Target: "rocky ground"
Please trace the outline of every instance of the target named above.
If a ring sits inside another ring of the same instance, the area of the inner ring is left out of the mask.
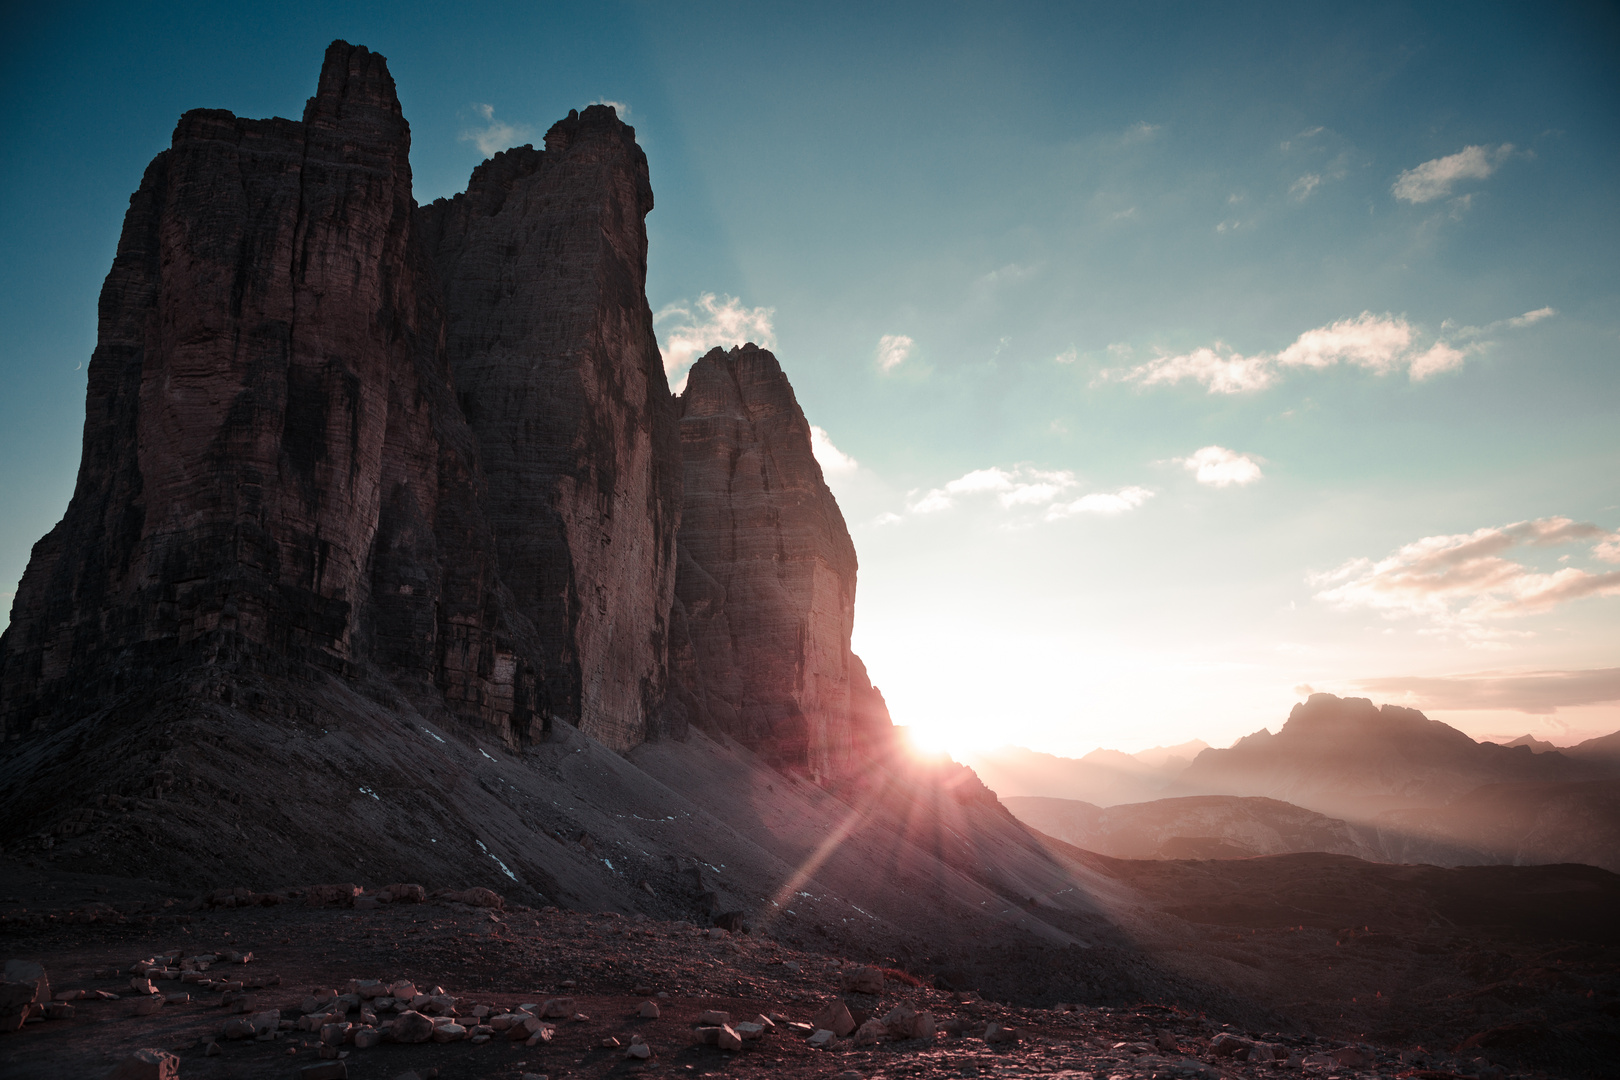
[[[1611,1076],[1613,1037],[1590,1047],[1593,1018],[1565,1008],[1566,998],[1615,1011],[1615,958],[1600,945],[1550,954],[1544,941],[1473,938],[1472,952],[1411,951],[1425,942],[1329,941],[1312,928],[1238,931],[1206,924],[1190,954],[1272,967],[1291,939],[1306,954],[1384,963],[1393,947],[1411,955],[1385,969],[1400,981],[1461,966],[1459,1009],[1501,1006],[1542,1015],[1543,1027],[1572,1026],[1561,1057],[1522,1020],[1493,1037],[1440,1044],[1328,1035],[1326,1015],[1279,1019],[1273,1030],[1227,1025],[1220,1016],[1161,1001],[1098,1004],[993,1000],[889,956],[840,957],[793,947],[769,936],[646,917],[505,905],[482,890],[414,902],[412,890],[379,904],[379,890],[283,890],[272,907],[243,892],[205,902],[128,879],[96,878],[8,860],[2,868],[14,895],[0,897],[0,951],[43,966],[56,1004],[0,1039],[0,1072],[9,1077],[104,1076],[142,1048],[171,1054],[186,1078],[313,1076],[483,1078],[731,1075],[847,1078],[1037,1076],[1121,1078],[1313,1076],[1417,1078]],[[391,1041],[412,1024],[439,1026],[425,1043]],[[1469,932],[1452,924],[1453,947]],[[759,1037],[745,1025],[763,1017]]]

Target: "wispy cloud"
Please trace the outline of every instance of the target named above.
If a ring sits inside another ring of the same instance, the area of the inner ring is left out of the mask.
[[[1411,169],[1401,172],[1392,186],[1392,194],[1398,199],[1415,204],[1427,203],[1450,195],[1458,184],[1467,180],[1482,180],[1491,176],[1513,149],[1510,143],[1494,147],[1471,145],[1454,154],[1427,161]]]
[[[713,347],[734,347],[750,341],[765,348],[775,348],[773,323],[774,307],[746,307],[739,298],[702,292],[695,303],[680,301],[666,305],[654,317],[655,326],[660,327],[661,351],[666,375],[678,393],[684,385],[686,371],[696,359]]]
[[[1058,354],[1054,358],[1054,362],[1061,364],[1072,364],[1076,362],[1078,358],[1078,352],[1075,346],[1071,345],[1066,349]]]
[[[474,103],[472,108],[483,121],[483,126],[463,129],[459,137],[460,141],[472,141],[481,153],[488,157],[517,144],[532,133],[528,125],[516,125],[496,120],[493,106],[486,103]]]
[[[598,104],[612,107],[619,119],[629,122],[632,108],[627,103],[605,98],[597,98],[588,104]]]
[[[1079,494],[1080,482],[1070,470],[1046,470],[1019,464],[1011,468],[991,467],[973,470],[936,488],[913,492],[906,508],[907,515],[938,514],[965,505],[978,505],[1013,515],[1016,521],[1027,525],[1036,520],[1054,521],[1080,514],[1117,514],[1135,508],[1153,496],[1152,490],[1134,486],[1110,492]]]
[[[1257,458],[1235,452],[1217,445],[1205,446],[1188,457],[1175,460],[1194,474],[1199,483],[1217,487],[1250,484],[1262,478],[1262,472]]]
[[[1070,502],[1052,504],[1045,513],[1045,520],[1052,521],[1084,514],[1095,514],[1109,516],[1118,515],[1137,508],[1153,497],[1154,491],[1138,486],[1130,486],[1111,493],[1091,493]]]
[[[1298,178],[1289,188],[1288,193],[1299,201],[1304,201],[1322,182],[1322,176],[1317,173],[1306,173]]]
[[[1488,672],[1434,677],[1395,677],[1357,681],[1353,685],[1371,693],[1402,698],[1416,708],[1453,710],[1507,709],[1535,715],[1547,715],[1559,708],[1582,706],[1620,700],[1620,667],[1595,669],[1516,672]]]
[[[854,473],[859,467],[858,461],[839,450],[833,443],[827,432],[819,426],[811,425],[811,445],[813,454],[825,474],[834,475]]]
[[[1554,314],[1549,307],[1482,328],[1441,326],[1449,340],[1426,340],[1404,316],[1363,314],[1307,331],[1281,351],[1244,355],[1219,342],[1184,353],[1163,356],[1127,369],[1110,369],[1099,374],[1098,381],[1124,381],[1146,386],[1192,381],[1202,383],[1210,393],[1246,393],[1273,386],[1289,368],[1320,370],[1340,364],[1358,367],[1380,376],[1404,370],[1412,381],[1421,381],[1462,366],[1468,356],[1491,343],[1475,339],[1490,330],[1528,326]]]
[[[880,339],[877,351],[877,362],[881,371],[888,372],[902,364],[910,355],[914,346],[914,340],[906,335],[883,335]]]
[[[1341,609],[1371,609],[1391,618],[1417,617],[1476,641],[1498,636],[1487,625],[1496,620],[1539,613],[1584,597],[1620,595],[1620,571],[1594,573],[1571,566],[1546,573],[1504,556],[1514,548],[1544,548],[1595,540],[1592,555],[1606,561],[1620,561],[1620,533],[1609,533],[1594,524],[1553,517],[1479,529],[1471,533],[1425,537],[1402,547],[1380,560],[1354,558],[1333,571],[1308,578],[1314,586],[1325,586],[1315,598]]]

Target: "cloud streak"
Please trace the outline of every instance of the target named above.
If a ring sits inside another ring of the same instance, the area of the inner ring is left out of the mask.
[[[1399,174],[1391,189],[1397,199],[1415,204],[1427,203],[1450,195],[1458,184],[1467,180],[1484,180],[1492,175],[1514,148],[1510,143],[1498,147],[1468,146],[1457,153],[1425,162]]]
[[[1418,382],[1461,367],[1469,355],[1491,344],[1479,339],[1484,333],[1504,328],[1523,329],[1557,313],[1552,308],[1543,308],[1480,328],[1442,326],[1454,340],[1425,340],[1405,317],[1367,312],[1301,333],[1295,341],[1280,351],[1245,355],[1218,343],[1179,354],[1161,356],[1128,369],[1113,369],[1102,372],[1098,381],[1123,381],[1145,386],[1172,385],[1185,381],[1200,383],[1212,394],[1250,393],[1272,387],[1290,370],[1321,370],[1340,365],[1357,367],[1380,377],[1404,370],[1411,381]]]
[[[1594,524],[1552,517],[1475,530],[1471,533],[1425,537],[1400,548],[1381,560],[1351,559],[1333,571],[1307,579],[1320,589],[1315,598],[1341,610],[1363,609],[1376,611],[1391,619],[1417,617],[1477,641],[1499,635],[1487,626],[1493,621],[1540,613],[1584,597],[1620,595],[1620,570],[1594,573],[1570,565],[1552,572],[1542,572],[1505,556],[1514,548],[1545,548],[1595,540],[1593,555],[1608,562],[1611,550],[1620,557],[1620,533],[1608,533]]]
[[[702,292],[695,303],[680,301],[665,306],[654,317],[655,326],[660,326],[661,352],[666,376],[678,393],[684,385],[686,372],[692,363],[711,348],[738,346],[750,341],[765,348],[775,348],[773,321],[774,307],[747,307],[736,297]]]

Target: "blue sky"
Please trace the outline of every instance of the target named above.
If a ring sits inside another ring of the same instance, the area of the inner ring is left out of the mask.
[[[205,105],[252,116],[299,116],[327,42],[341,36],[387,55],[411,124],[418,201],[457,192],[486,150],[534,140],[570,108],[605,99],[624,106],[652,165],[650,299],[676,383],[692,350],[749,337],[776,349],[813,424],[862,561],[856,643],[899,721],[954,747],[1009,741],[1062,753],[1233,737],[1280,722],[1306,687],[1414,704],[1477,735],[1533,733],[1562,742],[1620,728],[1620,194],[1620,17],[1603,5],[827,5],[220,5],[63,5],[5,15],[0,220],[0,593],[13,589],[31,545],[62,513],[76,469],[96,297],[130,192],[184,110]]]

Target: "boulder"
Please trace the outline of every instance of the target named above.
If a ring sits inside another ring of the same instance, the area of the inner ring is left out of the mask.
[[[840,999],[835,999],[820,1010],[811,1021],[816,1029],[831,1030],[836,1037],[842,1038],[854,1031],[857,1025],[846,1004]]]
[[[840,974],[841,989],[846,992],[870,994],[877,995],[883,992],[885,978],[881,969],[868,966],[859,966],[846,969]]]
[[[412,1010],[407,1010],[395,1018],[390,1029],[392,1040],[401,1043],[420,1043],[428,1041],[434,1035],[434,1025],[432,1019]]]

